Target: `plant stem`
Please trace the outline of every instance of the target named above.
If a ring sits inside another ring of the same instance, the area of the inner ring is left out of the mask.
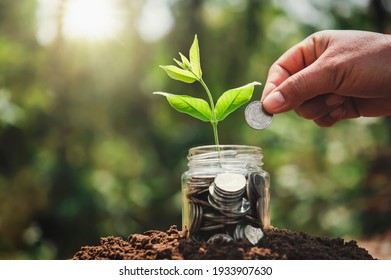
[[[199,78],[198,82],[199,81],[201,83],[205,90],[208,96],[211,107],[212,115],[212,122],[216,121],[215,120],[215,107],[212,95],[210,91],[205,83],[202,78]]]
[[[213,129],[215,144],[217,146],[219,146],[219,139],[218,135],[217,126],[218,122],[213,122],[212,124],[211,122]]]
[[[215,145],[219,146],[219,140],[217,128],[218,122],[216,119],[215,110],[215,106],[214,104],[213,97],[209,89],[201,77],[198,80],[204,88],[207,94],[211,108],[212,114],[212,118],[210,122],[211,122],[213,129],[215,144]]]

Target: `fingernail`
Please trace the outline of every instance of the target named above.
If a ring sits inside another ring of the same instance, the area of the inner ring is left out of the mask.
[[[276,110],[278,109],[285,104],[285,99],[281,92],[277,91],[270,94],[265,98],[263,102],[264,106],[268,108],[270,110]]]

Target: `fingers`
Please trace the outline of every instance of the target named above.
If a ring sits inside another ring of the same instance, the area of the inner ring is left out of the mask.
[[[345,102],[346,98],[342,96],[332,93],[327,93],[329,94],[324,94],[309,100],[305,102],[295,110],[298,115],[304,118],[311,120],[315,120],[320,118],[330,113]]]
[[[312,38],[317,36],[313,35],[300,43],[294,46],[287,51],[273,64],[269,70],[268,77],[265,86],[263,94],[263,99],[273,90],[292,75],[300,71],[314,62],[317,58],[322,52],[322,50],[316,51],[315,42]]]
[[[263,93],[262,99],[265,110],[273,114],[284,112],[296,108],[308,100],[326,92],[330,92],[332,88],[327,77],[329,73],[325,64],[322,60],[318,60],[319,56],[326,50],[328,41],[327,36],[316,33],[290,49],[275,62],[271,67],[269,71],[268,76]]]
[[[305,102],[295,110],[298,115],[306,119],[312,120],[318,125],[322,127],[328,127],[333,125],[337,122],[343,119],[346,115],[346,110],[345,105],[347,98],[341,96],[333,93],[328,93],[316,97]]]
[[[304,104],[304,108],[299,108],[296,110],[304,112],[304,117],[310,119],[309,117],[312,116],[312,120],[320,127],[328,127],[332,126],[338,122],[342,120],[356,118],[361,116],[355,103],[354,98],[346,97],[341,97],[335,94],[327,94],[323,99],[324,103],[322,106],[319,97],[316,104],[312,99],[309,103]],[[310,103],[314,106],[319,110],[315,116],[314,110],[307,111],[307,108],[312,105]]]
[[[356,109],[357,113],[359,116],[370,117],[378,117],[387,116],[391,115],[391,98],[375,98],[371,99],[367,98],[355,98],[354,101],[354,106]]]
[[[344,97],[331,93],[329,93],[315,98],[304,103],[296,109],[297,114],[302,117],[314,121],[319,127],[328,127],[332,126],[338,122],[343,120],[361,117],[380,117],[390,115],[391,109],[391,98],[379,99]]]
[[[343,106],[339,106],[329,113],[319,118],[314,120],[314,121],[318,126],[323,127],[329,127],[344,119],[346,119],[346,108]]]
[[[324,93],[333,91],[333,87],[327,82],[330,80],[327,73],[323,69],[318,67],[317,62],[316,62],[299,72],[293,75],[288,78],[278,86],[275,87],[273,91],[266,96],[263,101],[264,108],[271,114],[275,114],[284,112],[295,109],[307,101]]]
[[[355,118],[361,116],[357,108],[353,98],[341,96],[333,93],[328,93],[316,97],[305,102],[301,105],[295,109],[296,113],[300,116],[306,119],[312,120],[318,125],[322,127],[329,127],[340,121],[344,119]]]

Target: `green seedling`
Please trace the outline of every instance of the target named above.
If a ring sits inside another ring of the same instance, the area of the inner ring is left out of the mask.
[[[225,119],[231,113],[250,100],[256,85],[262,85],[258,82],[253,82],[240,87],[225,91],[215,103],[212,95],[202,77],[202,72],[201,68],[199,47],[197,35],[195,36],[189,52],[189,59],[185,57],[182,53],[179,53],[181,60],[173,59],[179,66],[171,65],[161,66],[171,78],[180,81],[187,83],[192,83],[197,81],[202,85],[206,92],[209,103],[203,99],[193,97],[186,95],[179,95],[163,92],[154,92],[154,94],[162,95],[166,97],[170,105],[179,112],[185,113],[202,121],[211,123],[213,129],[215,144],[219,146],[219,140],[217,128],[219,122]]]

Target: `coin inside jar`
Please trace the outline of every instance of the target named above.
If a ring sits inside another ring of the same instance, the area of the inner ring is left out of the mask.
[[[191,203],[190,213],[191,213],[192,222],[190,228],[190,233],[194,233],[196,232],[200,229],[202,221],[203,210],[201,205],[196,203]]]
[[[234,193],[242,191],[246,185],[246,178],[242,174],[230,173],[222,173],[217,175],[214,181],[215,184],[218,188],[227,193]]]
[[[214,235],[208,239],[207,243],[212,243],[214,241],[218,239],[221,239],[227,242],[232,241],[233,239],[230,235],[226,234],[216,234]]]
[[[259,228],[252,227],[251,225],[246,225],[244,228],[244,235],[247,239],[248,241],[254,245],[256,245],[261,239],[264,235],[263,231]]]

